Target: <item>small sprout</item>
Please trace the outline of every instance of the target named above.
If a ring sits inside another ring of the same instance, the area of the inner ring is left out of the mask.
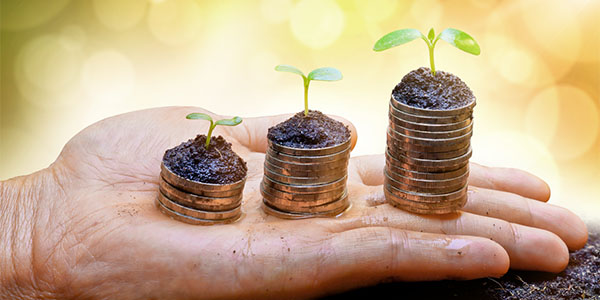
[[[375,44],[373,50],[378,52],[407,43],[415,39],[420,38],[425,41],[429,49],[430,62],[432,74],[435,75],[434,54],[433,55],[434,48],[438,40],[441,39],[447,42],[461,50],[474,55],[480,55],[480,48],[476,41],[468,34],[462,31],[452,28],[448,28],[443,31],[436,37],[433,27],[431,28],[426,38],[421,32],[416,29],[401,29],[387,34],[378,40]]]
[[[208,149],[210,142],[213,130],[218,125],[230,126],[234,126],[238,125],[242,122],[242,118],[237,116],[231,119],[222,119],[215,122],[213,120],[209,115],[202,113],[191,113],[186,116],[187,119],[197,120],[198,119],[206,120],[210,121],[210,125],[205,144],[205,148]]]
[[[325,67],[316,69],[312,71],[305,77],[304,73],[295,67],[288,65],[279,65],[275,67],[276,71],[293,73],[299,75],[303,78],[304,88],[304,107],[305,105],[304,114],[306,116],[308,116],[308,90],[309,84],[311,80],[328,81],[337,81],[342,79],[342,75],[340,71],[334,68],[330,67]]]

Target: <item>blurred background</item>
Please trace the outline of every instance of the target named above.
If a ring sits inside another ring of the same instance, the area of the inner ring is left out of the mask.
[[[421,66],[428,66],[427,46],[420,40],[380,53],[371,51],[374,41],[390,31],[411,26],[425,32],[432,26],[439,32],[448,26],[461,29],[472,35],[481,45],[481,56],[469,55],[443,42],[436,47],[436,68],[458,75],[474,92],[477,98],[473,161],[489,165],[516,167],[530,171],[548,181],[553,189],[552,202],[566,206],[586,219],[600,217],[600,0],[542,0],[514,1],[485,0],[455,1],[429,0],[412,1],[378,0],[246,0],[242,1],[152,0],[27,0],[2,0],[0,45],[1,59],[0,144],[0,180],[27,174],[48,166],[71,137],[90,124],[112,115],[156,106],[191,105],[203,107],[216,113],[246,117],[296,112],[303,109],[302,81],[295,75],[274,72],[274,66],[282,63],[295,65],[307,72],[317,67],[332,66],[342,70],[344,80],[337,82],[316,82],[311,84],[309,102],[310,108],[346,117],[357,126],[359,141],[352,155],[384,153],[388,103],[391,91],[406,73]]]

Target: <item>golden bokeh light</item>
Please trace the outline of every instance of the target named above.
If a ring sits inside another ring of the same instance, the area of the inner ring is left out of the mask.
[[[148,4],[148,0],[94,0],[93,3],[95,14],[102,24],[111,29],[119,31],[128,29],[139,23],[145,15]]]
[[[287,21],[289,18],[290,12],[293,5],[292,0],[261,0],[260,5],[260,10],[262,15],[267,21],[271,23],[278,24]]]
[[[115,103],[128,97],[134,90],[135,75],[133,66],[127,57],[113,50],[106,50],[95,53],[85,61],[82,72],[82,86],[89,97],[105,103]]]
[[[29,29],[43,24],[49,21],[57,15],[69,4],[70,0],[54,0],[50,1],[46,0],[30,0],[26,1],[2,1],[2,5],[0,22],[2,30],[9,30],[13,31]]]
[[[201,10],[198,4],[192,0],[164,0],[166,1],[156,2],[151,4],[148,20],[148,26],[152,34],[159,40],[164,43],[171,45],[181,45],[193,41],[196,37],[201,28]]]
[[[290,21],[292,32],[299,41],[309,47],[316,49],[324,48],[330,45],[338,39],[344,28],[344,15],[341,9],[335,1],[331,0],[302,0],[293,7]]]
[[[364,17],[367,21],[378,22],[385,20],[396,14],[396,11],[398,7],[398,1],[392,0],[373,0],[367,1],[355,0],[354,3],[358,12]]]
[[[413,22],[419,26],[413,26],[423,31],[428,30],[432,27],[434,28],[438,28],[442,27],[441,20],[444,9],[443,5],[437,0],[420,0],[418,1],[414,1],[410,9],[410,13],[412,17]]]

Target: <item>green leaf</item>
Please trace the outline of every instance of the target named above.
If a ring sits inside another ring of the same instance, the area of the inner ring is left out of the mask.
[[[309,80],[330,81],[334,81],[341,80],[343,77],[341,72],[335,68],[329,67],[322,67],[324,68],[319,68],[312,71],[307,76]]]
[[[212,119],[209,115],[202,113],[191,113],[186,116],[187,119],[200,119],[205,120],[212,121]]]
[[[236,116],[234,118],[230,119],[225,119],[219,120],[216,122],[215,123],[216,125],[235,126],[241,123],[243,118]]]
[[[411,41],[418,38],[422,38],[422,34],[418,30],[414,29],[401,29],[387,34],[378,40],[375,44],[373,48],[374,51],[381,51],[386,50],[393,47],[398,46]]]
[[[428,34],[428,38],[432,43],[435,37],[435,33],[433,28],[431,28]]]
[[[276,71],[293,73],[302,76],[303,78],[305,77],[304,73],[297,68],[293,66],[289,65],[277,65],[275,68]]]
[[[446,28],[440,35],[440,39],[441,39],[447,42],[461,50],[474,55],[480,55],[480,48],[476,41],[468,34],[462,31],[456,29],[450,28]]]

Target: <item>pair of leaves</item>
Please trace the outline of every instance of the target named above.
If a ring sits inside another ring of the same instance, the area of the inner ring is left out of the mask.
[[[476,41],[468,34],[459,30],[451,28],[447,28],[436,37],[433,29],[430,30],[426,38],[421,32],[416,29],[403,29],[391,32],[392,33],[387,34],[377,41],[373,49],[375,51],[381,51],[407,43],[418,38],[428,39],[430,44],[434,45],[438,39],[441,39],[461,50],[474,55],[480,55],[480,48]]]
[[[297,68],[293,66],[289,65],[279,65],[275,67],[276,71],[293,73],[302,76],[306,83],[311,80],[328,81],[334,81],[341,80],[343,77],[341,72],[335,68],[329,67],[324,67],[316,69],[310,72],[307,76],[301,71]]]
[[[243,118],[236,116],[234,118],[228,119],[222,119],[215,122],[214,121],[214,126],[219,125],[231,126],[235,126],[241,123]],[[211,122],[211,127],[213,124],[213,119],[209,115],[202,113],[191,113],[186,116],[187,119],[194,119],[194,120],[198,119],[207,120]]]

